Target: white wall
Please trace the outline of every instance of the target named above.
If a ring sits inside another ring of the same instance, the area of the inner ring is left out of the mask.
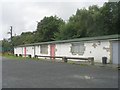
[[[69,56],[70,58],[71,54],[70,52],[71,50],[70,51],[71,44],[69,43],[62,43],[60,44],[56,44],[56,50],[55,55],[58,56]]]
[[[105,47],[106,48],[110,48],[110,44],[109,41],[102,41],[99,46],[99,42],[95,41],[93,42],[86,42],[84,43],[85,49],[85,51],[83,55],[77,55],[79,54],[75,55],[72,55],[71,50],[70,46],[71,48],[71,43],[56,44],[56,47],[57,51],[55,53],[56,56],[61,56],[76,57],[94,57],[95,61],[98,62],[102,62],[102,57],[104,57],[104,56],[108,58],[108,63],[110,60],[110,49],[107,53],[107,50],[103,49]],[[97,45],[95,49],[92,45],[93,45],[93,44],[94,43]]]
[[[15,47],[14,50],[14,54],[19,54],[17,55],[22,54],[23,54],[23,47]]]
[[[35,55],[40,55],[40,45],[36,45],[38,46],[35,46]]]
[[[108,58],[108,63],[110,60],[110,42],[108,41],[101,41],[100,45],[98,41],[93,41],[91,42],[86,42],[84,43],[85,49],[85,51],[83,55],[73,55],[71,52],[71,43],[66,43],[56,44],[55,49],[56,49],[55,56],[61,56],[76,57],[94,57],[96,63],[97,62],[102,62],[102,57],[104,57],[104,56]],[[40,45],[36,45],[38,46],[35,46],[35,55],[39,55],[43,56],[41,55],[46,56],[50,56],[50,45],[48,45],[48,54],[41,54],[40,51]],[[27,46],[26,49],[26,54],[28,54],[32,55],[33,58],[34,56],[34,46]],[[17,47],[14,49],[14,53],[17,54],[24,54],[23,50],[24,51],[23,47]],[[95,49],[92,45],[93,45],[93,44],[94,43],[97,45]],[[109,50],[107,52],[106,48],[107,49]],[[104,49],[105,47],[106,49]]]
[[[95,42],[91,43],[93,42],[89,43],[85,43],[86,49],[84,55],[84,56],[89,57],[94,57],[95,61],[98,62],[102,62],[102,57],[104,57],[104,56],[108,58],[108,62],[110,62],[110,42],[108,41],[102,41],[99,46],[99,43],[97,41]],[[96,47],[95,49],[92,45],[94,44],[92,43],[96,43],[97,46]],[[105,49],[103,48],[107,48],[108,50],[108,51]]]
[[[34,57],[34,46],[27,46],[26,49],[26,54],[28,55],[32,55],[30,56]]]
[[[35,53],[35,55],[39,55],[43,56],[41,55],[46,56],[50,56],[50,45],[48,45],[48,54],[41,54],[40,51],[40,45],[36,45],[38,46],[33,47],[35,46],[26,46],[26,53],[27,55],[31,55],[33,58]],[[24,54],[24,47],[15,47],[14,50],[14,54],[19,54],[17,55],[21,54]],[[34,49],[35,47],[35,51],[34,53]]]

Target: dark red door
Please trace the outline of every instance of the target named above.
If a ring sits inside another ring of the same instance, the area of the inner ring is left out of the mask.
[[[55,55],[55,44],[51,44],[50,47],[50,56],[52,57],[56,56]],[[51,58],[53,59],[55,58]]]
[[[24,47],[24,55],[26,58],[26,47]]]

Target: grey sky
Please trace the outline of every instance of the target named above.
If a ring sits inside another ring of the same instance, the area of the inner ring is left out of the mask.
[[[76,10],[84,7],[86,8],[91,5],[96,4],[94,5],[102,6],[105,1],[108,1],[106,0],[102,0],[102,2],[95,0],[89,0],[89,2],[88,2],[85,0],[79,0],[81,1],[76,0],[76,2],[71,0],[65,2],[61,1],[60,0],[56,2],[53,0],[48,2],[48,0],[45,0],[44,2],[41,0],[35,0],[34,2],[31,0],[29,2],[27,1],[22,1],[20,2],[12,0],[8,2],[9,1],[5,0],[6,1],[2,2],[2,6],[0,4],[0,7],[2,13],[0,13],[0,22],[2,26],[0,26],[1,27],[0,30],[2,30],[2,31],[0,35],[0,40],[4,38],[8,38],[11,36],[7,34],[8,30],[9,32],[10,26],[13,26],[13,35],[16,34],[18,35],[22,33],[23,32],[31,31],[35,31],[36,29],[37,22],[35,21],[40,21],[45,16],[49,16],[54,15],[52,16],[56,15],[64,20],[68,20],[69,17],[73,15],[71,14],[75,14]],[[2,10],[1,8],[2,7]]]

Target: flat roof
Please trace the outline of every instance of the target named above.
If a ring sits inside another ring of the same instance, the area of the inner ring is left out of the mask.
[[[119,40],[120,36],[119,34],[115,34],[117,35],[108,35],[104,36],[90,37],[78,38],[74,39],[62,40],[55,41],[43,42],[37,43],[27,44],[16,46],[15,47],[29,46],[39,45],[44,44],[52,44],[63,43],[76,42],[89,41],[103,40],[112,40],[110,41],[115,40]]]

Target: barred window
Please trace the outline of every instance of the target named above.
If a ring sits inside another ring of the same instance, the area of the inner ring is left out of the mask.
[[[72,43],[71,52],[73,55],[80,54],[78,55],[83,55],[85,50],[85,48],[84,43]]]
[[[48,45],[41,45],[40,48],[40,53],[43,54],[48,54]]]

